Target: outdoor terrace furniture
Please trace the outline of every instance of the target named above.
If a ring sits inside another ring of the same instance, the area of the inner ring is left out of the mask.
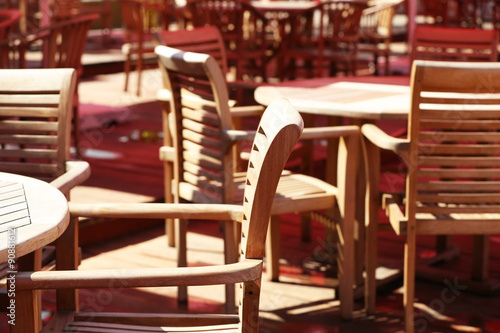
[[[412,61],[416,59],[428,60],[451,61],[489,61],[494,62],[498,61],[498,46],[499,36],[497,30],[488,30],[461,28],[438,27],[432,26],[417,26],[414,31],[413,38],[411,45],[411,57]]]
[[[179,16],[173,3],[169,2],[153,3],[141,0],[119,0],[123,27],[125,36],[125,42],[122,47],[122,53],[126,56],[124,65],[125,79],[124,91],[128,91],[129,77],[134,63],[137,74],[137,82],[136,95],[140,97],[141,91],[141,84],[142,70],[146,64],[145,62],[148,56],[154,56],[154,50],[155,44],[152,40],[151,33],[158,29],[167,29],[174,18]]]
[[[15,45],[18,55],[18,68],[24,68],[28,67],[26,56],[28,49],[35,45],[39,45],[42,56],[41,62],[37,63],[30,63],[29,67],[52,68],[75,68],[77,76],[76,87],[74,93],[72,122],[73,126],[74,142],[77,157],[81,157],[80,142],[80,134],[78,86],[83,70],[81,62],[87,41],[88,32],[93,21],[98,18],[98,14],[91,14],[89,15],[75,16],[52,24],[41,29],[35,34],[21,35]]]
[[[0,171],[39,179],[48,182],[62,192],[70,200],[70,190],[85,181],[90,176],[90,169],[88,163],[83,161],[70,160],[71,120],[74,93],[76,85],[76,74],[74,69],[0,69]],[[19,270],[36,270],[42,268],[42,248],[37,251],[19,258]],[[2,304],[6,304],[7,294],[0,292]],[[58,252],[55,259],[60,258]]]
[[[281,80],[298,78],[300,69],[304,69],[305,74],[299,74],[308,77],[318,77],[325,76],[325,71],[328,76],[335,76],[341,67],[347,75],[349,73],[355,75],[357,58],[357,45],[359,37],[360,19],[363,11],[367,6],[367,1],[338,1],[323,2],[313,7],[290,15],[279,22],[281,42],[278,56],[278,72]]]
[[[393,19],[397,9],[405,0],[379,0],[373,5],[363,10],[360,26],[361,31],[358,46],[358,54],[368,53],[373,56],[374,74],[378,75],[380,74],[378,61],[379,57],[383,57],[385,62],[384,71],[385,75],[391,75],[389,58],[391,55],[391,47],[393,32]]]
[[[243,174],[234,170],[234,145],[239,142],[253,140],[256,132],[236,130],[232,128],[232,113],[229,107],[227,89],[223,74],[215,59],[208,55],[186,52],[160,45],[156,49],[164,79],[164,86],[170,93],[170,120],[164,124],[164,130],[172,133],[173,147],[161,147],[160,158],[167,163],[173,163],[173,180],[165,180],[166,192],[170,185],[175,202],[190,202],[220,204],[241,203],[245,186]],[[279,274],[279,214],[316,212],[316,218],[327,225],[326,232],[334,235],[337,230],[342,241],[339,245],[341,253],[338,257],[340,288],[341,311],[344,318],[352,317],[353,288],[354,196],[354,183],[359,141],[358,126],[307,129],[302,135],[302,139],[340,139],[339,152],[339,175],[328,174],[337,187],[310,176],[285,172],[281,177],[272,208],[266,254],[268,277],[277,281]],[[187,266],[186,232],[187,224],[185,219],[176,223],[176,242],[179,266]],[[237,245],[234,238],[233,224],[227,222],[224,226],[225,254],[226,264],[236,261]],[[226,304],[229,310],[234,307],[234,287],[226,286]],[[187,301],[186,289],[180,287],[178,301]],[[319,214],[322,209],[326,211],[325,215]]]
[[[268,25],[268,21],[264,15],[254,7],[250,2],[243,0],[215,0],[211,1],[197,0],[188,0],[185,7],[185,11],[187,26],[200,27],[208,25],[218,26],[225,44],[228,67],[235,69],[236,80],[256,80],[267,81],[267,65],[274,53],[274,44],[267,39]]]
[[[254,105],[253,100],[253,90],[261,84],[253,81],[243,80],[238,80],[228,67],[227,53],[220,29],[210,24],[205,26],[197,27],[186,29],[169,30],[171,29],[163,29],[153,32],[153,38],[158,45],[163,45],[187,51],[212,55],[217,62],[226,76],[230,97],[237,106],[248,106],[248,104]],[[260,106],[255,106],[260,112],[264,112],[264,108]],[[246,110],[250,111],[251,107]]]
[[[112,4],[111,0],[86,1],[78,0],[55,0],[51,2],[51,9],[50,20],[53,22],[67,19],[75,16],[89,14],[98,14],[102,28],[103,46],[109,46],[112,21]]]
[[[483,235],[500,233],[499,177],[498,166],[500,152],[498,131],[500,127],[500,63],[435,62],[418,60],[413,63],[412,74],[412,98],[407,139],[394,138],[386,134],[373,124],[362,125],[362,131],[365,137],[370,218],[368,222],[367,249],[367,279],[374,279],[377,256],[377,232],[378,226],[372,217],[376,216],[379,205],[379,196],[370,191],[378,188],[379,164],[379,149],[389,150],[398,154],[407,167],[405,197],[403,203],[391,194],[384,195],[382,205],[396,234],[405,236],[404,272],[404,296],[406,331],[410,333],[419,328],[418,320],[414,322],[415,276],[433,277],[440,282],[446,281],[446,274],[436,268],[428,267],[428,260],[418,261],[416,243],[418,235],[474,234],[482,256],[474,259],[471,279],[465,281],[455,277],[454,283],[467,286],[468,291],[487,281],[488,238]],[[492,290],[500,287],[498,283],[491,286]]]
[[[17,321],[11,332],[39,332],[38,315],[33,300],[38,289],[56,289],[69,295],[57,298],[57,311],[44,329],[55,331],[83,331],[87,329],[94,332],[154,330],[162,331],[179,330],[206,331],[259,332],[259,305],[265,241],[274,195],[285,163],[303,128],[301,116],[283,99],[268,108],[261,120],[252,148],[248,171],[245,177],[244,201],[238,205],[188,204],[69,204],[72,216],[136,218],[188,218],[204,220],[218,220],[241,224],[241,261],[227,265],[183,268],[148,268],[140,269],[102,270],[31,272],[20,273],[16,277],[16,305],[24,311],[17,312]],[[90,313],[79,313],[74,288],[115,288],[154,287],[225,284],[240,283],[239,293],[241,302],[239,314],[167,314],[161,312],[153,314],[135,313],[96,313],[94,308]],[[73,239],[67,238],[64,254],[70,257],[76,256],[77,237],[73,235]],[[203,56],[192,56],[191,69],[202,73],[207,58]],[[182,66],[182,53],[178,53],[170,61]]]

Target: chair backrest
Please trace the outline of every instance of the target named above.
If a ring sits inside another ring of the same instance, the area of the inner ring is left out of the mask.
[[[77,15],[81,13],[82,5],[82,0],[53,0],[51,3],[51,19],[57,21],[63,19],[67,19],[73,16]]]
[[[234,191],[233,174],[234,170],[231,144],[226,135],[225,131],[232,128],[227,86],[224,76],[215,59],[208,55],[195,53],[185,53],[180,50],[163,46],[157,46],[155,51],[159,58],[159,65],[162,70],[164,81],[164,87],[171,92],[170,111],[176,123],[171,130],[175,150],[177,155],[174,164],[174,179],[178,180],[176,193],[185,199],[194,202],[219,203],[233,203]]]
[[[222,69],[223,73],[227,73],[227,58],[223,39],[219,29],[215,26],[204,26],[190,29],[172,30],[163,30],[152,33],[157,44],[179,49],[184,51],[208,54],[214,58]]]
[[[215,0],[211,1],[199,0],[188,0],[186,6],[186,21],[190,23],[193,27],[212,26],[216,26],[220,31],[225,44],[227,58],[229,62],[234,62],[237,67],[237,78],[241,80],[244,63],[250,56],[258,57],[249,53],[257,51],[263,55],[267,48],[266,36],[268,25],[267,20],[264,15],[251,5],[250,1],[244,0]]]
[[[490,213],[500,213],[500,173],[498,167],[500,160],[500,63],[475,63],[415,61],[413,65],[412,98],[408,135],[410,142],[410,149],[408,157],[407,206],[408,228],[415,227],[410,224],[416,213],[440,215],[441,221],[430,218],[426,221],[419,220],[416,233],[444,234],[457,233],[490,233],[482,229],[487,224],[493,227],[493,223],[485,222],[485,216]],[[455,219],[453,214],[464,213],[467,215]],[[496,230],[500,231],[500,224],[496,222]]]
[[[65,164],[69,158],[70,136],[72,107],[76,81],[75,69],[2,69],[0,75],[0,171],[26,175],[49,181],[59,176],[65,172]]]
[[[119,0],[120,10],[121,8],[122,24],[125,35],[125,43],[137,43],[139,47],[142,46],[142,43],[150,39],[150,34],[154,31],[161,28],[168,29],[170,23],[174,16],[173,4],[170,2],[155,3],[139,0]]]
[[[9,54],[10,50],[9,43],[11,35],[15,30],[18,23],[22,15],[20,10],[14,9],[9,9],[0,11],[0,68],[7,68],[10,66],[9,59]]]
[[[290,16],[283,21],[286,25],[282,30],[282,35],[286,36],[286,42],[301,43],[316,45],[318,41],[326,43],[350,42],[357,41],[359,32],[361,15],[367,4],[365,1],[342,1],[331,1],[323,2],[315,6],[296,13]]]
[[[88,32],[93,21],[100,17],[96,14],[88,14],[90,15],[75,16],[62,21],[56,22],[40,32],[43,36],[43,53],[42,68],[75,68],[80,76],[82,70],[81,59],[84,52],[87,40]]]
[[[363,10],[360,24],[361,34],[360,38],[362,41],[365,37],[369,41],[373,40],[375,42],[390,42],[392,38],[393,24],[393,20],[397,7],[405,0],[381,0],[383,1],[378,1],[373,5]]]
[[[491,61],[496,62],[498,59],[498,52],[497,48],[498,42],[498,30],[488,30],[461,28],[456,28],[425,26],[417,26],[414,31],[411,52],[411,56],[412,60],[420,59],[425,60],[456,61]]]

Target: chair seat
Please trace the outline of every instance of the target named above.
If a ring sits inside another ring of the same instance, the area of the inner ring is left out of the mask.
[[[334,204],[339,190],[334,186],[310,176],[299,174],[290,173],[285,171],[282,175],[280,179],[273,204],[272,215],[278,215],[304,211],[319,210],[329,208]],[[235,202],[241,202],[243,197],[244,183],[244,178],[240,177],[235,177],[235,185],[236,189],[235,198]]]
[[[320,210],[332,207],[339,192],[336,187],[316,178],[310,176],[299,174],[295,174],[288,171],[284,171],[280,179],[273,204],[272,215],[278,215],[297,212],[316,210]],[[200,199],[204,202],[209,202],[215,204],[220,204],[223,200],[217,201],[214,197],[206,196],[190,184],[184,182],[178,185],[181,196],[186,199],[191,197],[191,200]],[[235,192],[234,197],[234,203],[241,203],[243,200],[243,196],[245,185],[246,173],[236,173],[234,176]],[[172,180],[172,188],[175,189],[175,184]]]

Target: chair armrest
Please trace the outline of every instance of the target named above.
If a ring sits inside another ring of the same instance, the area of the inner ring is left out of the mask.
[[[165,89],[163,88],[158,90],[156,96],[158,101],[163,102],[170,102],[172,94],[171,93],[168,89]]]
[[[174,147],[165,146],[161,146],[159,152],[159,158],[161,161],[170,162],[174,162],[175,158],[175,151]]]
[[[206,220],[219,220],[223,221],[227,220],[238,221],[242,221],[243,210],[242,206],[226,204],[176,204],[154,203],[130,203],[124,204],[116,203],[96,204],[74,203],[69,201],[69,206],[70,214],[75,217],[91,217],[114,218],[135,218],[158,219],[176,218]]]
[[[232,117],[241,117],[258,116],[262,116],[263,113],[265,109],[265,107],[260,105],[252,105],[248,106],[234,106],[230,107],[230,112]]]
[[[382,197],[382,207],[385,211],[391,225],[397,235],[405,235],[407,231],[407,220],[402,211],[399,205],[394,198],[394,196],[390,194],[384,194]]]
[[[16,275],[16,290],[53,289],[76,288],[122,288],[170,286],[195,286],[238,283],[258,280],[261,276],[262,268],[262,259],[245,259],[237,263],[225,265],[194,267],[136,269],[73,271],[55,271],[21,272]]]
[[[256,131],[244,130],[235,130],[229,129],[231,130],[224,130],[224,133],[228,139],[232,141],[233,143],[239,141],[250,141],[250,142],[254,140],[256,133]]]
[[[360,130],[358,126],[353,125],[351,126],[338,126],[306,128],[304,129],[300,138],[302,140],[319,139],[323,139],[355,135],[360,135]]]
[[[398,154],[403,153],[409,151],[410,143],[408,139],[403,139],[395,138],[387,134],[375,125],[373,124],[366,124],[362,126],[361,131],[365,138],[381,149],[388,150],[392,151]]]
[[[88,163],[84,161],[66,161],[66,172],[62,175],[52,181],[50,184],[59,189],[62,193],[67,194],[69,193],[71,189],[87,180],[90,175],[90,167]]]

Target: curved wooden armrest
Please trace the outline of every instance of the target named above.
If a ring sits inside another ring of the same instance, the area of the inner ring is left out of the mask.
[[[362,134],[371,142],[378,147],[385,150],[389,150],[399,154],[409,151],[410,143],[408,139],[403,139],[395,138],[389,135],[373,124],[364,124],[361,129]]]
[[[67,194],[69,193],[71,189],[87,180],[90,175],[90,167],[88,163],[84,161],[66,161],[66,170],[67,170],[64,174],[53,180],[50,184],[59,189],[62,193]]]
[[[360,135],[360,127],[353,125],[348,126],[336,126],[322,127],[306,128],[304,129],[300,138],[301,140],[318,139],[322,139],[340,137],[345,136]]]
[[[75,203],[69,202],[69,209],[72,216],[79,217],[92,217],[115,218],[138,218],[157,219],[176,218],[206,220],[226,220],[241,221],[243,213],[243,206],[224,204],[177,204],[155,203],[129,203],[125,204],[117,203],[95,204]]]
[[[262,268],[262,259],[245,259],[240,262],[226,265],[196,267],[136,269],[73,271],[53,271],[21,272],[16,275],[16,290],[54,289],[75,288],[79,289],[86,288],[122,288],[170,286],[197,286],[239,283],[258,280],[261,276]]]
[[[242,130],[224,130],[224,134],[225,134],[227,138],[233,142],[242,141],[250,141],[250,142],[254,140],[256,133],[256,131]]]
[[[265,111],[265,107],[260,105],[252,105],[248,106],[233,106],[230,108],[231,116],[236,117],[241,117],[258,116],[262,116],[263,112]]]
[[[161,146],[159,152],[159,159],[162,161],[167,162],[171,162],[173,163],[175,159],[175,150],[173,147],[165,146]]]
[[[170,102],[171,98],[171,92],[167,89],[161,88],[163,89],[159,89],[156,95],[158,101],[163,102]]]

